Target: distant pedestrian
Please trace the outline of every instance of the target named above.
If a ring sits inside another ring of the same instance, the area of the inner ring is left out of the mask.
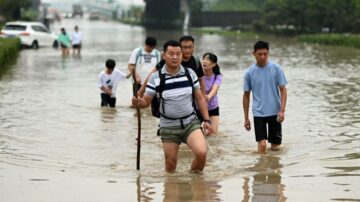
[[[81,50],[82,46],[82,32],[80,31],[79,30],[78,26],[75,26],[74,29],[74,31],[71,36],[71,41],[73,52],[74,55],[76,51],[78,56],[79,55],[80,55]]]
[[[135,72],[136,83],[138,84],[138,88],[139,90],[142,84],[143,84],[146,77],[157,64],[160,60],[160,52],[156,49],[157,41],[155,37],[148,36],[145,41],[145,46],[136,48],[133,50],[128,62],[128,68],[131,73],[133,69],[137,70]]]
[[[69,36],[66,31],[65,28],[61,28],[61,32],[58,37],[58,42],[59,40],[62,51],[62,55],[64,56],[68,56],[69,54],[69,49],[71,45],[71,41]]]
[[[99,74],[98,83],[98,87],[100,88],[101,92],[101,107],[115,107],[116,103],[116,90],[118,85],[120,81],[126,79],[126,75],[122,72],[116,69],[115,68],[116,64],[114,60],[112,59],[108,59],[105,64],[105,70],[104,70]]]
[[[282,129],[281,124],[285,118],[285,111],[287,99],[287,90],[285,86],[287,82],[285,75],[280,65],[268,60],[269,52],[269,43],[262,41],[255,42],[253,54],[256,60],[256,63],[250,66],[246,71],[244,77],[243,92],[244,90],[243,99],[243,106],[245,121],[244,125],[245,129],[249,131],[251,128],[249,117],[250,92],[252,92],[253,101],[252,108],[254,119],[254,124],[256,140],[258,143],[258,153],[266,153],[266,149],[267,139],[271,144],[271,150],[279,150],[282,142]]]
[[[218,60],[216,55],[212,53],[208,52],[203,55],[202,60],[202,67],[204,72],[205,90],[205,98],[207,102],[210,119],[214,134],[218,134],[219,116],[219,102],[217,93],[221,85],[223,76],[221,74],[219,65],[217,63]],[[199,114],[197,115],[201,117]]]

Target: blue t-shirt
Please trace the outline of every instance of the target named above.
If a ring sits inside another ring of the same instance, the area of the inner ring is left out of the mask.
[[[279,87],[288,84],[283,71],[279,65],[270,61],[269,61],[267,65],[263,67],[260,67],[255,64],[250,66],[245,73],[244,79],[243,90],[247,92],[248,91],[252,91],[253,99],[252,108],[254,117],[264,117],[276,115],[280,110],[280,102]]]

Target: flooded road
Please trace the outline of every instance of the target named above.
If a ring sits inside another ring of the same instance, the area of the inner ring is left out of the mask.
[[[251,54],[253,43],[258,40],[257,36],[246,38],[235,36],[222,36],[207,34],[194,34],[196,41],[196,52],[200,55],[208,51],[217,53],[224,78],[219,94],[221,112],[220,119],[220,135],[207,138],[209,152],[208,161],[203,174],[189,174],[191,153],[185,146],[181,147],[177,173],[170,175],[165,174],[161,141],[156,135],[158,120],[152,117],[149,110],[142,110],[142,128],[141,171],[136,171],[136,151],[137,121],[135,109],[129,108],[132,94],[130,79],[120,83],[117,93],[117,106],[115,110],[101,109],[99,91],[96,86],[98,73],[103,70],[106,58],[116,59],[118,69],[127,72],[127,62],[133,48],[141,46],[147,34],[158,38],[159,50],[165,40],[179,39],[181,32],[147,31],[140,27],[111,22],[78,20],[68,20],[52,26],[57,34],[63,25],[69,32],[77,24],[84,33],[82,56],[62,58],[59,50],[44,48],[37,50],[22,50],[15,65],[0,79],[0,199],[5,202],[38,201],[201,201],[360,201],[360,85],[360,50],[338,47],[301,44],[289,39],[268,37],[272,60],[282,65],[288,80],[288,101],[283,134],[284,151],[258,155],[253,131],[247,132],[243,127],[242,94],[243,72],[254,60]]]

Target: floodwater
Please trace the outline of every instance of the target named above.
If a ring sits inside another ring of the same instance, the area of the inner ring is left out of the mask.
[[[0,79],[0,198],[2,202],[43,201],[59,202],[138,201],[236,201],[270,202],[280,201],[360,201],[360,70],[360,50],[349,48],[304,44],[298,43],[291,39],[267,37],[271,44],[271,59],[282,65],[288,80],[288,101],[285,121],[283,125],[284,150],[263,155],[256,154],[256,144],[253,131],[247,132],[243,127],[242,92],[242,73],[254,60],[251,54],[251,47],[258,37],[224,36],[194,33],[198,55],[210,51],[218,55],[224,80],[219,93],[221,110],[220,135],[207,138],[209,151],[207,164],[202,175],[189,173],[191,154],[185,145],[181,147],[177,173],[165,174],[161,141],[156,135],[158,121],[150,115],[149,110],[142,110],[142,129],[141,170],[136,171],[136,150],[137,120],[135,110],[129,107],[132,92],[130,79],[119,83],[116,110],[101,109],[99,91],[96,86],[97,75],[103,69],[106,58],[115,58],[118,69],[126,72],[128,58],[133,48],[142,45],[146,35],[157,36],[160,46],[167,39],[179,39],[181,32],[147,31],[140,27],[105,21],[68,20],[52,26],[57,33],[62,25],[69,31],[77,24],[84,33],[83,51],[81,57],[72,56],[62,59],[59,49],[45,48],[37,50],[22,50],[16,62]]]

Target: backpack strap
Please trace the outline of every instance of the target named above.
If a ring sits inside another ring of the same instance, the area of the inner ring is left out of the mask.
[[[197,69],[201,68],[201,65],[199,57],[195,56],[193,56],[195,60],[196,66]]]
[[[158,50],[156,49],[154,49],[155,53],[156,61],[158,62],[156,62],[158,65],[160,58],[160,54]]]
[[[137,64],[138,60],[142,55],[143,57],[142,51],[143,53],[143,49],[144,50],[141,46],[137,52],[135,60],[135,64]],[[156,62],[157,64],[159,63],[160,55],[159,51],[156,49],[154,49],[155,56],[150,53],[151,57],[155,57],[156,58]]]
[[[138,60],[140,57],[142,53],[143,49],[143,48],[140,47],[136,54],[135,61],[135,66],[137,64]]]
[[[174,120],[180,120],[182,128],[184,128],[183,119],[185,119],[193,115],[194,114],[196,114],[195,109],[194,89],[193,80],[189,71],[188,68],[184,67],[185,73],[186,78],[187,76],[188,81],[192,88],[192,94],[193,112],[188,115],[182,117],[176,118],[167,117],[165,114],[164,104],[163,105],[162,103],[162,108],[163,114],[162,112],[161,114],[159,110],[160,117],[161,116],[167,119]],[[165,74],[163,74],[161,73],[161,69],[158,69],[158,70],[160,81],[158,92],[159,94],[159,103],[162,101],[164,103],[164,99],[162,97],[162,92],[164,91],[165,87]]]
[[[159,96],[159,108],[161,104],[162,106],[163,112],[165,113],[164,105],[160,103],[162,102],[160,101],[164,101],[163,100],[162,94],[165,88],[165,74],[162,74],[161,72],[162,68],[160,68],[156,71],[158,71],[160,81],[158,90]],[[162,115],[160,112],[159,110],[159,114]]]

